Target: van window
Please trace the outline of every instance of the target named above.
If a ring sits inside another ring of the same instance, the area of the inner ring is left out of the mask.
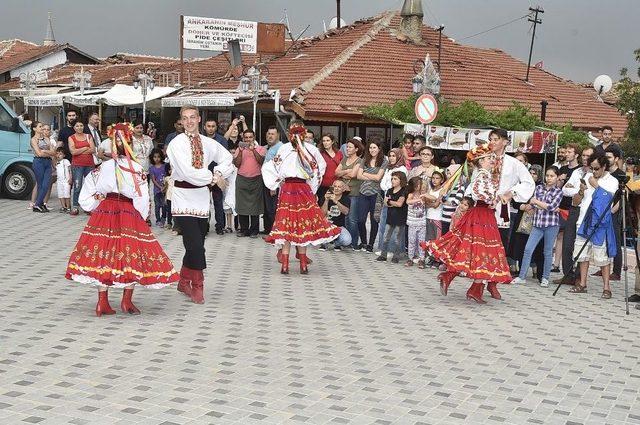
[[[0,106],[0,130],[3,131],[11,131],[12,129],[12,117],[4,108]]]

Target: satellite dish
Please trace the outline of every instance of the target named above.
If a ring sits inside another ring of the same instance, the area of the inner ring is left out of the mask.
[[[612,78],[607,75],[599,75],[594,81],[593,85],[594,89],[598,92],[598,94],[606,93],[611,90],[613,83]]]
[[[333,17],[330,21],[329,26],[329,30],[338,28],[337,27],[337,17]],[[340,27],[342,27],[346,26],[346,22],[341,17],[340,22]]]

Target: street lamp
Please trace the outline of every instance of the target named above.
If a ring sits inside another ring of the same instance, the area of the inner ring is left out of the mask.
[[[254,65],[248,69],[245,75],[243,75],[240,81],[240,88],[242,92],[246,94],[251,93],[253,96],[253,126],[252,128],[255,132],[256,126],[256,112],[258,99],[260,94],[268,92],[269,86],[269,81],[267,78],[269,71],[265,65]]]
[[[80,72],[74,72],[72,82],[74,88],[79,89],[81,95],[84,95],[84,90],[91,88],[91,80],[92,76],[90,72],[85,72],[82,66]]]
[[[140,87],[143,100],[143,124],[146,123],[146,99],[148,90],[153,90],[155,86],[155,80],[153,74],[148,70],[144,70],[146,71],[139,72],[136,78],[133,83],[133,85],[136,90]]]

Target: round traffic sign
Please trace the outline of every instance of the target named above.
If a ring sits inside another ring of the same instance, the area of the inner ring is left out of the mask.
[[[438,110],[438,106],[435,97],[429,94],[422,94],[417,100],[415,106],[415,113],[418,120],[423,124],[428,124],[434,121],[437,115]]]

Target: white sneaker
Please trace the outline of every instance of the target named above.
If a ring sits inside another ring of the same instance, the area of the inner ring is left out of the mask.
[[[548,279],[544,279],[544,277],[541,281],[540,286],[545,288],[549,286],[549,282]]]
[[[525,280],[518,277],[515,277],[511,282],[511,284],[516,285],[522,285],[526,283],[526,281]]]
[[[379,251],[375,251],[374,253],[377,257],[382,255],[380,254],[383,252]]]

